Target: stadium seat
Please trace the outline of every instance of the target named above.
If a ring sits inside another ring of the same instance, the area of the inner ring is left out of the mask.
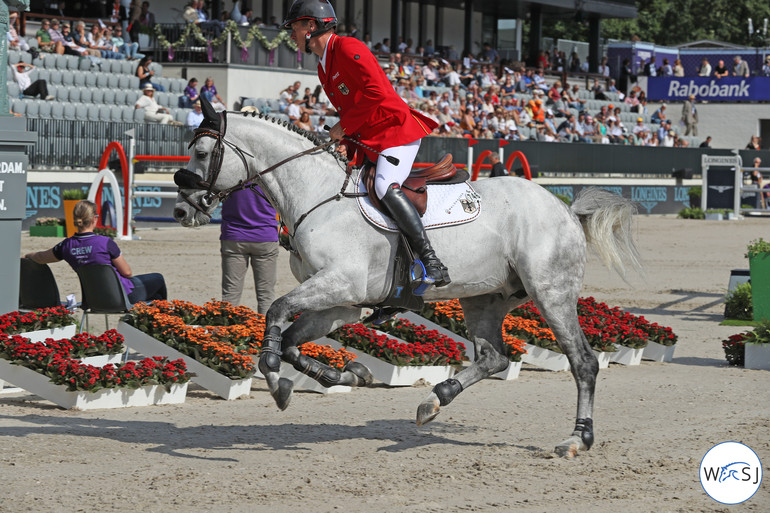
[[[134,123],[134,112],[135,108],[132,106],[126,105],[122,107],[121,106],[122,122]]]
[[[60,102],[64,102],[69,101],[70,88],[68,87],[63,87],[65,86],[57,88],[55,95],[56,99],[56,100]],[[51,93],[51,91],[48,92]]]
[[[67,69],[67,60],[66,56],[62,54],[63,55],[56,55],[55,60],[55,65],[56,69],[63,70]]]
[[[17,63],[21,60],[21,52],[16,50],[13,50],[9,49],[8,52],[8,64],[13,65]]]
[[[80,102],[81,100],[81,88],[79,87],[72,87],[68,89],[69,94],[68,95],[68,100],[66,101],[73,102]],[[58,96],[57,99],[58,101]]]
[[[85,79],[85,86],[91,88],[93,88],[97,86],[97,74],[89,71],[84,71],[86,72],[83,72]]]
[[[92,104],[87,106],[87,119],[90,121],[100,121],[99,111],[100,113],[100,105]]]
[[[35,118],[39,117],[39,105],[40,104],[33,100],[31,101],[27,101],[26,109],[25,113],[26,117],[31,118]]]
[[[168,78],[163,77],[159,77],[155,79],[154,78],[154,82],[161,86],[165,91],[169,91],[170,89],[170,82]]]
[[[20,52],[20,61],[29,64],[33,63],[32,62],[32,55],[26,52]]]
[[[131,88],[131,84],[130,77],[129,75],[120,75],[119,78],[118,83],[118,87],[121,89],[127,89]]]
[[[130,79],[130,88],[133,89],[139,89],[140,82],[138,77],[136,76],[131,76]]]
[[[111,89],[105,89],[103,90],[103,94],[102,103],[105,104],[109,105],[115,103],[115,90]]]
[[[177,109],[175,115],[175,120],[182,123],[185,123],[187,116],[190,111],[189,109]]]
[[[126,91],[125,105],[130,105],[132,108],[136,102],[141,95],[139,91],[131,89],[127,90]]]
[[[72,71],[68,70],[64,69],[66,70],[61,70],[62,76],[61,81],[62,85],[69,86],[71,86],[75,85],[74,82],[74,75]]]
[[[92,95],[91,102],[94,103],[99,104],[103,103],[104,90],[96,88],[97,89],[92,89],[91,93]]]
[[[135,107],[134,111],[134,115],[133,118],[134,122],[139,123],[143,123],[144,119],[145,109],[141,108],[137,109]]]
[[[79,87],[83,87],[87,84],[85,84],[86,76],[85,78],[85,73],[81,71],[76,70],[72,72],[74,80],[74,85]]]
[[[115,74],[112,74],[108,75],[108,87],[112,88],[114,89],[119,87],[119,75]]]
[[[43,68],[44,66],[44,56],[40,55],[32,59],[32,65],[36,67],[37,68]]]
[[[86,87],[83,87],[79,89],[80,97],[80,101],[84,103],[91,103],[92,101],[92,90]]]
[[[11,99],[16,99],[20,98],[21,94],[20,88],[16,82],[7,82],[8,92],[8,98]]]
[[[110,107],[110,118],[109,120],[113,122],[121,122],[122,120],[122,107],[117,105],[113,105],[111,106]]]
[[[38,117],[43,118],[51,118],[52,103],[54,102],[48,101],[42,101],[38,104],[39,106],[39,110]]]
[[[67,120],[75,120],[76,118],[76,108],[74,104],[70,103],[63,105],[64,109],[63,110],[63,118]]]
[[[30,78],[33,82],[38,79],[45,80],[49,85],[51,84],[50,77],[50,71],[46,69],[42,68],[37,68],[32,70]]]
[[[84,57],[79,60],[79,62],[78,69],[82,71],[87,71],[91,70],[92,66],[92,62],[89,58],[85,57]]]
[[[117,61],[121,64],[121,69],[120,73],[124,74],[125,75],[130,75],[133,73],[132,68],[131,61],[122,60],[121,61]]]
[[[50,69],[56,69],[56,63],[58,55],[51,53],[41,53],[40,55],[43,60],[43,67]]]
[[[120,89],[115,89],[114,92],[115,96],[113,101],[115,105],[121,106],[125,104],[126,102],[126,94],[127,94],[126,90]]]
[[[96,76],[96,87],[103,88],[104,88],[108,87],[109,75],[106,73],[97,73]]]
[[[25,115],[26,111],[26,101],[16,98],[14,98],[11,102],[13,112],[18,114]]]
[[[62,71],[55,69],[51,69],[48,81],[48,85],[61,85],[63,76]]]
[[[72,55],[65,55],[65,56],[67,60],[67,69],[72,71],[76,71],[79,70],[80,58],[80,57]]]
[[[163,75],[163,66],[156,62],[152,62],[149,66],[149,70],[154,71],[154,76],[156,79],[162,77]]]
[[[66,104],[57,101],[52,103],[51,110],[51,118],[56,119],[64,119],[64,105]]]
[[[88,109],[89,105],[82,103],[76,105],[75,114],[75,119],[80,121],[84,121],[88,120]]]

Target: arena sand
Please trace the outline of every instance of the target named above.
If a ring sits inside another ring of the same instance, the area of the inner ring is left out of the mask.
[[[193,385],[184,405],[84,412],[64,411],[28,393],[0,397],[0,511],[139,511],[400,512],[497,511],[546,512],[770,512],[770,372],[727,367],[719,341],[743,329],[719,326],[730,269],[747,268],[745,245],[752,239],[770,234],[768,218],[728,222],[684,221],[669,216],[637,218],[636,237],[647,268],[646,280],[634,277],[628,286],[591,256],[583,293],[673,328],[680,338],[673,363],[647,363],[629,368],[614,364],[599,373],[595,413],[596,445],[573,460],[552,457],[551,451],[573,428],[576,394],[571,374],[541,371],[525,365],[517,382],[486,380],[465,391],[431,423],[421,428],[414,424],[416,408],[430,387],[387,388],[382,386],[325,396],[297,391],[288,410],[280,413],[261,382],[256,382],[249,399],[226,402]],[[139,231],[142,240],[119,243],[135,272],[163,272],[172,297],[201,303],[220,294],[218,227],[193,230],[176,227]],[[716,503],[704,493],[698,478],[699,462],[713,445],[733,439],[752,446],[763,462],[765,481],[752,500],[733,508]],[[53,266],[62,294],[80,293],[75,275],[64,263]],[[285,293],[296,285],[282,252],[278,292]],[[55,240],[22,236],[23,251],[47,249]],[[255,307],[252,283],[244,293],[245,304]]]

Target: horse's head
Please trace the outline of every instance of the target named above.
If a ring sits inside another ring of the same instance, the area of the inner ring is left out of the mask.
[[[174,181],[180,188],[174,211],[174,218],[184,226],[189,227],[201,226],[209,223],[211,213],[224,198],[248,178],[248,165],[242,149],[226,139],[227,119],[225,113],[219,114],[202,95],[200,99],[204,119],[195,131],[195,135],[190,144],[191,153],[189,163],[185,169],[179,169],[174,176]],[[227,145],[230,151],[224,151]]]

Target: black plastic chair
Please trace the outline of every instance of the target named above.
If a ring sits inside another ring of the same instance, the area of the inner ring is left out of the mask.
[[[133,307],[124,290],[116,270],[109,264],[94,264],[78,267],[77,272],[81,287],[83,316],[80,324],[81,332],[88,329],[88,314],[105,314],[105,328],[109,329],[107,314],[118,314],[127,312]]]
[[[50,267],[46,264],[40,264],[28,258],[20,258],[20,267],[19,310],[31,310],[59,306],[63,304],[61,301],[58,287],[55,279]]]

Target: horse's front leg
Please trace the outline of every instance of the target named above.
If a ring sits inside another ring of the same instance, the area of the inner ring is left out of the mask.
[[[262,344],[262,351],[259,361],[259,369],[265,376],[269,389],[279,408],[283,410],[289,405],[293,388],[291,380],[279,377],[280,365],[282,359],[299,371],[313,378],[326,387],[337,385],[365,386],[371,383],[372,377],[368,368],[354,361],[341,371],[301,354],[297,346],[325,335],[341,326],[359,320],[360,309],[348,306],[335,306],[341,303],[348,304],[363,301],[363,292],[338,273],[319,273],[273,303],[266,315],[266,334]],[[282,334],[280,326],[298,313],[303,314]]]

